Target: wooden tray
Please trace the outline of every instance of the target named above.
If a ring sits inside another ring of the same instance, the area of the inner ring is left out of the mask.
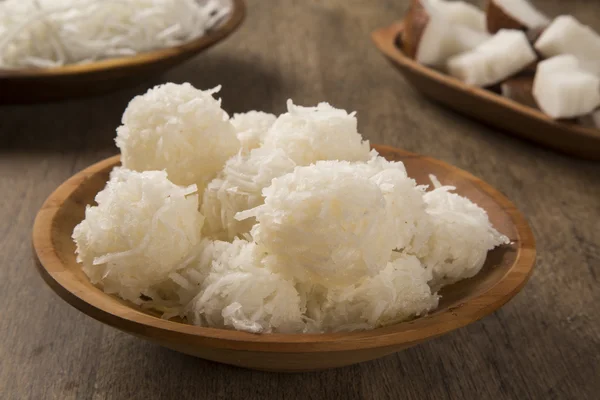
[[[338,367],[373,359],[399,351],[469,324],[493,312],[519,292],[529,278],[535,262],[535,247],[533,235],[525,219],[508,199],[484,182],[466,172],[437,160],[384,146],[374,146],[386,159],[403,161],[410,175],[420,183],[429,183],[428,174],[435,174],[442,183],[457,186],[457,192],[468,197],[487,211],[491,221],[498,230],[509,237],[512,243],[497,248],[488,254],[484,268],[475,277],[444,288],[438,309],[422,318],[369,331],[325,334],[253,334],[245,332],[201,327],[163,319],[106,293],[92,285],[75,259],[75,246],[71,238],[73,228],[83,219],[86,205],[93,204],[96,193],[104,187],[112,168],[120,163],[119,156],[112,157],[89,167],[63,183],[46,201],[37,215],[33,230],[33,244],[39,261],[38,269],[47,284],[68,303],[97,320],[139,337],[178,351],[206,359],[254,369],[292,372]]]
[[[503,130],[514,135],[570,155],[592,160],[600,160],[600,130],[583,127],[573,123],[553,120],[540,111],[520,104],[488,90],[468,85],[452,77],[420,64],[403,53],[396,44],[403,32],[403,24],[399,22],[373,32],[372,38],[378,48],[404,75],[410,84],[429,98],[458,112]]]
[[[245,17],[245,5],[243,0],[233,0],[233,9],[227,20],[218,27],[197,39],[179,46],[161,49],[132,56],[115,58],[79,65],[69,65],[55,68],[16,70],[0,70],[0,104],[23,104],[66,99],[106,93],[136,85],[183,62],[224,39],[237,29]]]

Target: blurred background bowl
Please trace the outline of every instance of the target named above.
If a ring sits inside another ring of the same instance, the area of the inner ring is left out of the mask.
[[[52,68],[40,69],[0,70],[0,104],[24,104],[51,101],[102,94],[137,85],[185,61],[226,38],[238,28],[245,16],[245,5],[243,0],[233,0],[232,13],[219,26],[205,33],[202,37],[175,47],[165,48],[126,57],[113,58],[90,63]]]

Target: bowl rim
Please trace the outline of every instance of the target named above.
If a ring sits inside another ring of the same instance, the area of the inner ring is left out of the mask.
[[[0,69],[0,80],[13,79],[26,79],[41,78],[50,76],[54,77],[80,75],[106,71],[124,69],[152,63],[184,54],[192,54],[210,47],[231,34],[240,26],[246,15],[246,8],[244,0],[232,0],[232,11],[227,19],[219,26],[206,32],[203,36],[176,46],[153,50],[130,56],[115,57],[82,64],[69,64],[57,67],[47,68]]]
[[[421,64],[404,53],[401,49],[396,46],[396,38],[404,32],[405,24],[403,20],[395,22],[388,26],[377,29],[371,33],[372,39],[376,46],[386,57],[395,62],[414,72],[424,76],[430,80],[437,81],[445,85],[464,92],[469,92],[476,96],[492,102],[499,106],[504,107],[512,111],[544,123],[564,129],[568,129],[570,134],[596,140],[600,139],[600,130],[574,124],[568,124],[562,121],[557,121],[542,112],[531,107],[520,104],[515,101],[485,89],[467,84],[451,76]]]
[[[434,163],[469,181],[488,196],[492,197],[509,216],[515,227],[517,237],[513,241],[518,244],[515,261],[505,275],[485,291],[441,312],[409,321],[367,331],[313,334],[285,334],[281,333],[255,334],[240,331],[203,327],[166,320],[125,306],[116,311],[98,301],[98,294],[91,293],[80,283],[68,278],[72,275],[65,267],[53,245],[53,222],[63,204],[80,186],[89,177],[121,162],[118,155],[102,160],[77,173],[60,185],[44,202],[35,219],[32,234],[34,252],[37,256],[36,265],[43,279],[60,297],[81,311],[102,322],[127,332],[149,339],[166,337],[179,343],[225,349],[271,352],[309,353],[327,351],[342,351],[397,346],[403,344],[407,346],[435,337],[465,326],[497,310],[519,292],[532,274],[536,256],[534,236],[525,218],[510,200],[490,185],[465,171],[439,160],[387,146],[374,145],[374,149],[400,154],[404,157],[418,157],[428,162]],[[103,298],[110,295],[100,292]]]

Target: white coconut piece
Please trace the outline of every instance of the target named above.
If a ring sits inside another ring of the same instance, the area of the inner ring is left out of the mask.
[[[471,85],[478,86],[488,86],[498,83],[522,70],[536,60],[536,55],[530,45],[524,32],[515,30],[500,30],[496,35],[472,50],[451,58],[448,62],[448,68],[449,74]]]
[[[550,23],[550,19],[538,10],[527,0],[489,0],[507,16],[519,24],[528,29],[544,26]]]
[[[272,179],[286,174],[292,171],[296,165],[281,149],[256,148],[247,153],[241,153],[228,160],[220,177],[213,180],[205,190],[201,210],[205,217],[204,234],[210,237],[225,240],[231,240],[249,232],[256,221],[253,217],[242,221],[235,219],[235,215],[239,212],[253,208],[263,204],[262,190],[271,185]]]
[[[197,38],[220,25],[233,10],[233,2],[228,0],[193,1],[168,0],[2,0],[0,4],[0,69],[52,68],[70,64],[81,64],[103,59],[130,56],[162,48],[178,46]]]
[[[250,243],[243,240],[236,240],[232,243],[227,243],[224,251],[214,259],[210,273],[203,283],[201,291],[187,308],[187,316],[193,324],[205,326],[234,329],[257,333],[283,332],[284,333],[301,332],[305,329],[302,314],[304,306],[293,282],[265,268],[261,261],[263,256],[255,243]]]
[[[306,315],[309,321],[308,329],[312,331],[349,331],[369,329],[400,322],[422,315],[437,307],[439,297],[431,292],[428,282],[431,278],[431,271],[424,268],[418,259],[414,256],[404,254],[394,253],[393,260],[389,262],[383,270],[374,277],[365,279],[352,285],[337,289],[312,288],[305,296],[310,299],[307,303]]]
[[[435,292],[441,287],[476,275],[483,267],[488,251],[499,245],[509,243],[508,238],[497,231],[491,224],[485,211],[467,198],[451,192],[455,187],[443,186],[426,193],[424,197],[427,204],[427,211],[431,218],[433,230],[421,259],[425,266],[431,269],[432,275],[430,285]]]
[[[566,72],[578,70],[580,69],[580,62],[575,56],[571,55],[560,55],[542,61],[537,65],[536,70],[536,74],[546,75],[558,72]]]
[[[446,61],[453,56],[474,48],[481,44],[489,39],[489,34],[476,31],[464,26],[453,23],[441,13],[435,12],[430,14],[430,18],[424,30],[419,43],[415,57],[416,61],[422,64],[434,67],[442,68],[446,66]]]
[[[428,0],[430,5],[429,9],[432,9],[442,15],[452,24],[461,25],[478,32],[486,32],[486,20],[485,13],[477,7],[471,4],[461,1],[432,0]]]
[[[237,136],[241,144],[242,150],[247,151],[257,148],[263,143],[264,138],[269,130],[276,120],[277,117],[273,114],[257,111],[250,111],[245,113],[237,113],[232,117],[231,122],[236,130]]]
[[[320,103],[315,107],[304,107],[295,105],[289,99],[287,103],[288,112],[279,116],[268,132],[264,140],[264,147],[282,149],[290,159],[298,165],[309,165],[320,160],[368,161],[370,154],[369,142],[363,140],[357,129],[357,120],[354,113],[348,113],[344,110],[337,109],[326,103]]]
[[[200,232],[204,219],[198,211],[198,195],[196,186],[180,187],[169,181],[164,171],[135,172],[122,168],[114,170],[105,188],[96,195],[97,206],[86,207],[85,219],[73,230],[73,238],[76,244],[77,260],[82,263],[83,270],[94,284],[102,284],[105,292],[117,294],[124,299],[141,304],[140,295],[150,296],[150,292],[164,294],[165,298],[173,299],[174,293],[167,293],[159,286],[168,280],[169,274],[185,267],[191,257],[195,256],[201,237]]]
[[[582,24],[572,16],[568,15],[563,15],[556,18],[543,32],[539,37],[535,44],[536,50],[546,58],[564,54],[571,54],[582,60],[589,60],[597,62],[600,52],[600,36],[592,29],[588,26]]]
[[[569,55],[562,55],[545,60],[539,63],[533,85],[533,94],[541,110],[546,114],[555,119],[564,118],[573,118],[588,114],[600,106],[600,78],[584,70],[575,56]]]
[[[204,191],[205,186],[221,171],[227,159],[237,153],[240,147],[234,128],[225,112],[221,107],[221,101],[212,97],[221,87],[206,91],[198,90],[188,83],[180,84],[167,83],[151,89],[145,94],[135,97],[129,104],[123,115],[122,124],[117,130],[116,144],[121,150],[121,161],[125,167],[136,171],[159,170],[166,170],[170,181],[179,185],[187,185],[196,184],[200,193]]]

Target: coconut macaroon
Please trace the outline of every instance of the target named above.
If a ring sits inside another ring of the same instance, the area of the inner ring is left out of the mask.
[[[273,180],[272,185],[264,190],[265,204],[237,215],[240,220],[255,216],[258,222],[252,230],[252,236],[268,253],[267,262],[274,268],[302,282],[322,283],[327,286],[346,285],[366,275],[374,275],[386,265],[397,239],[390,233],[394,227],[393,222],[388,216],[386,201],[380,188],[350,163],[337,161],[322,161],[310,166],[298,167],[293,172]]]
[[[194,324],[214,327],[229,328],[257,333],[281,332],[285,333],[300,332],[304,330],[303,314],[304,308],[293,281],[287,280],[280,274],[273,272],[262,265],[262,256],[256,244],[242,240],[236,240],[232,243],[228,243],[226,249],[214,260],[212,268],[199,293],[188,307],[187,316]]]
[[[439,184],[431,193],[408,176],[403,162],[386,161],[361,138],[354,115],[322,103],[315,107],[299,107],[288,101],[288,112],[278,118],[261,112],[238,114],[232,123],[209,91],[199,91],[188,85],[166,84],[134,99],[127,109],[117,137],[125,166],[114,170],[105,188],[96,197],[97,206],[87,206],[85,218],[73,231],[78,260],[91,281],[107,292],[161,313],[164,319],[179,316],[197,325],[259,333],[300,333],[371,329],[421,316],[438,306],[438,288],[476,274],[482,267],[489,249],[509,241],[492,227],[484,210]],[[541,64],[541,71],[564,68],[570,63]],[[142,169],[161,168],[156,171],[135,171],[125,167]],[[187,187],[177,182],[193,182]]]
[[[221,87],[204,91],[196,89],[188,83],[180,84],[167,83],[151,89],[143,95],[135,97],[129,104],[123,115],[122,124],[117,130],[116,144],[121,150],[121,158],[123,166],[136,171],[157,170],[166,170],[170,181],[179,185],[187,185],[196,184],[201,194],[205,187],[222,169],[227,159],[236,154],[240,147],[234,127],[229,120],[228,116],[221,107],[221,101],[212,97]]]
[[[253,217],[242,221],[235,219],[235,215],[239,212],[253,208],[263,204],[262,190],[271,184],[272,179],[292,171],[296,165],[281,149],[271,149],[259,148],[250,151],[248,154],[240,153],[228,160],[221,175],[210,183],[204,193],[201,210],[206,219],[204,229],[206,235],[216,239],[231,240],[248,232],[256,222]]]
[[[426,205],[423,196],[426,186],[418,186],[415,180],[408,178],[403,162],[390,162],[373,151],[373,157],[366,165],[365,172],[371,181],[379,187],[386,201],[388,217],[393,225],[392,235],[395,241],[394,248],[416,254],[420,254],[431,233],[431,227],[426,209]],[[359,162],[356,167],[361,167]]]
[[[357,129],[357,120],[354,113],[348,114],[345,110],[337,109],[324,102],[319,104],[315,107],[304,107],[295,105],[289,99],[287,103],[288,112],[279,116],[267,133],[264,140],[264,147],[282,149],[290,159],[298,165],[307,165],[322,160],[368,161],[370,154],[369,142],[363,140]]]
[[[77,260],[82,263],[83,270],[94,284],[102,283],[104,291],[117,294],[124,299],[141,304],[140,295],[150,296],[148,290],[161,291],[155,287],[166,281],[169,274],[184,266],[188,258],[194,254],[201,239],[200,231],[203,223],[203,217],[198,211],[198,196],[196,186],[180,187],[169,181],[165,171],[134,172],[123,168],[118,168],[113,171],[105,188],[96,195],[97,206],[86,207],[85,219],[74,228],[73,237],[76,244]]]
[[[454,283],[460,280],[472,277],[480,271],[484,264],[488,251],[500,245],[509,243],[509,239],[494,228],[489,220],[486,212],[468,199],[450,192],[456,188],[449,186],[441,186],[425,194],[424,197],[432,226],[432,233],[426,245],[424,255],[420,257],[427,268],[431,268],[432,278],[430,285],[434,291],[445,285]]]
[[[296,106],[288,100],[288,112],[279,117],[265,134],[264,130],[274,116],[263,113],[248,113],[234,117],[233,123],[239,127],[239,136],[246,148],[227,162],[222,173],[209,184],[204,194],[202,212],[207,218],[205,233],[215,239],[230,240],[248,232],[255,222],[254,217],[240,222],[234,218],[236,213],[261,205],[263,201],[262,190],[271,184],[272,179],[292,171],[296,165],[307,165],[326,158],[353,161],[367,161],[371,156],[368,142],[363,142],[361,136],[357,131],[357,122],[354,115],[322,103],[315,107],[306,107]],[[260,147],[247,152],[256,142],[260,145],[264,139],[264,144]],[[245,140],[250,136],[253,140]]]
[[[348,331],[370,329],[403,321],[422,315],[437,307],[439,298],[438,294],[433,294],[427,282],[431,279],[431,271],[426,269],[415,256],[404,254],[394,253],[392,260],[388,262],[384,269],[373,277],[365,279],[356,284],[342,288],[329,290],[317,289],[321,290],[321,294],[305,296],[314,298],[307,303],[308,330],[313,331]]]
[[[242,150],[247,151],[260,147],[266,134],[277,118],[274,114],[267,113],[259,111],[250,111],[245,113],[238,113],[233,115],[231,122],[236,130],[237,136],[241,144]]]

